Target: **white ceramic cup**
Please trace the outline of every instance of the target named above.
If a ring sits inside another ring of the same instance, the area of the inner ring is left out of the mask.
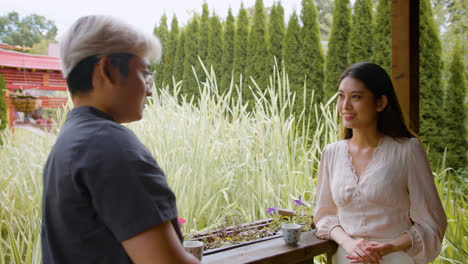
[[[288,244],[298,244],[296,243],[300,240],[301,230],[301,225],[292,223],[288,223],[290,224],[283,224],[282,227],[282,232],[284,241]]]
[[[203,246],[204,246],[203,242],[197,241],[184,241],[183,245],[186,251],[190,253],[195,256],[198,260],[201,260],[203,255]]]

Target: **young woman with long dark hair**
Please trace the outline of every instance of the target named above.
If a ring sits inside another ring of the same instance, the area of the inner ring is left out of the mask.
[[[365,62],[354,64],[342,73],[339,83],[337,107],[343,122],[343,140],[327,145],[323,150],[319,169],[314,220],[317,227],[317,237],[331,239],[338,243],[339,247],[333,258],[333,264],[352,263],[410,264],[428,263],[438,256],[446,227],[446,217],[437,192],[424,148],[416,137],[405,125],[400,107],[390,78],[381,67],[372,63]]]

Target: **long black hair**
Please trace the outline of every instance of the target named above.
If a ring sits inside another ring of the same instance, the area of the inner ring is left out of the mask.
[[[373,93],[375,101],[386,95],[388,102],[384,110],[378,113],[377,129],[385,135],[396,138],[401,137],[411,138],[416,136],[413,132],[409,130],[405,124],[400,106],[391,80],[385,70],[378,65],[370,62],[362,62],[353,64],[340,75],[339,84],[345,77],[350,77],[358,80],[364,83],[367,89]],[[348,139],[352,137],[353,133],[352,129],[343,127],[343,138]]]

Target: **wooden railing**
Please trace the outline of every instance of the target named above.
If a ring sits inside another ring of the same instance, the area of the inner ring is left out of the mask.
[[[301,238],[297,245],[289,245],[285,243],[280,234],[273,237],[266,238],[237,246],[232,246],[227,248],[215,249],[206,251],[203,256],[202,263],[207,264],[215,263],[228,264],[253,263],[261,264],[262,263],[274,264],[287,263],[296,263],[300,264],[313,263],[314,257],[319,255],[326,254],[327,264],[332,264],[331,256],[336,252],[337,245],[332,241],[319,239],[314,235],[314,231],[301,233]]]

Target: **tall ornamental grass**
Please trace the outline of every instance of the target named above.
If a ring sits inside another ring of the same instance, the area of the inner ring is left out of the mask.
[[[294,199],[301,195],[308,203],[313,200],[315,189],[315,176],[324,140],[337,139],[336,126],[337,113],[335,109],[323,108],[324,114],[320,116],[294,119],[291,114],[294,97],[289,90],[286,74],[276,71],[270,81],[270,88],[263,91],[255,87],[251,90],[243,89],[232,84],[226,94],[219,94],[216,80],[213,73],[207,73],[206,81],[200,82],[200,96],[197,100],[179,95],[181,82],[175,83],[172,88],[158,90],[147,107],[144,120],[129,126],[153,153],[168,177],[169,183],[177,195],[179,215],[188,221],[183,227],[184,231],[205,229],[226,221],[230,224],[234,221],[247,222],[268,217],[265,210],[269,207],[292,208]],[[251,92],[256,96],[255,105],[250,106],[242,100],[241,92]],[[318,125],[317,131],[309,131],[309,118],[326,119]],[[307,133],[314,136],[311,138],[305,137]]]
[[[42,181],[42,168],[48,153],[52,146],[56,136],[50,134],[43,136],[39,136],[33,133],[23,129],[15,129],[13,134],[7,128],[2,136],[4,144],[0,148],[0,253],[0,263],[41,263],[41,252],[40,237],[41,221],[40,217],[41,213]]]
[[[441,255],[433,263],[449,263],[466,264],[468,260],[468,177],[461,175],[451,168],[445,168],[446,152],[442,158],[441,167],[436,169],[433,173],[435,177],[435,182],[448,220],[448,224],[443,243]]]
[[[186,98],[179,93],[181,86],[180,82],[158,90],[149,101],[144,114],[144,120],[128,125],[151,151],[166,174],[170,185],[176,193],[180,216],[188,221],[182,226],[185,233],[199,231],[217,226],[252,221],[268,217],[265,210],[269,207],[293,208],[293,200],[300,196],[304,202],[312,206],[315,194],[316,174],[321,150],[325,144],[338,140],[338,114],[333,104],[329,103],[323,105],[314,103],[310,106],[316,110],[317,116],[306,116],[303,112],[297,119],[291,116],[292,105],[305,102],[294,102],[295,95],[289,91],[287,75],[275,70],[268,89],[262,91],[255,85],[251,88],[238,86],[232,82],[226,93],[219,95],[216,80],[212,71],[206,73],[206,79],[198,82],[201,95],[198,99]],[[38,135],[19,128],[12,133],[8,130],[2,136],[4,144],[0,148],[0,263],[41,263],[40,236],[42,177],[42,167],[55,140],[55,134]],[[442,254],[434,263],[463,263],[468,258],[467,251],[468,221],[466,217],[468,183],[443,165],[434,171],[437,186],[449,220],[449,224],[443,245]],[[245,92],[252,92],[255,96],[255,104],[250,106],[240,99]],[[316,120],[316,128],[310,125],[312,119]],[[63,113],[59,118],[65,120]]]

